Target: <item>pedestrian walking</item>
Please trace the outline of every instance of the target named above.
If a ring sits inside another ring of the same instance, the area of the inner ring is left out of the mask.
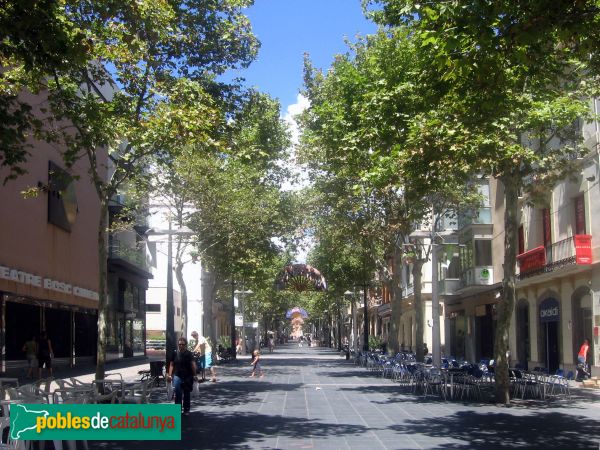
[[[196,360],[197,367],[197,371],[199,375],[199,379],[198,382],[205,382],[205,364],[204,347],[201,345],[198,332],[194,330],[191,334],[195,341],[195,345],[192,351],[194,356]]]
[[[212,383],[217,381],[216,374],[216,368],[215,370],[212,354],[212,347],[209,339],[199,335],[195,330],[192,334],[197,343],[193,350],[195,354],[199,354],[201,381],[206,381],[206,369],[210,370],[211,378]]]
[[[189,415],[191,399],[190,400],[194,377],[196,376],[196,365],[193,354],[187,348],[187,340],[181,336],[178,341],[178,349],[172,353],[170,360],[167,375],[167,383],[172,381],[175,392],[175,403],[183,406],[183,415]]]
[[[249,377],[254,377],[257,372],[261,378],[264,376],[260,363],[260,353],[258,350],[254,350],[252,362],[250,363],[253,367],[252,371]]]
[[[54,356],[54,354],[51,342],[46,331],[41,331],[40,337],[37,348],[38,370],[38,377],[42,379],[42,371],[45,366],[49,377],[53,377],[52,359]]]
[[[274,351],[275,341],[274,343],[274,338],[271,334],[271,336],[269,336],[268,341],[269,352],[271,353]]]
[[[580,381],[581,380],[590,376],[587,364],[587,357],[589,350],[589,339],[585,338],[583,342],[578,353],[577,359],[578,359],[577,373],[576,380]]]
[[[38,347],[35,335],[32,335],[30,339],[25,342],[21,350],[26,353],[26,357],[28,365],[28,369],[27,376],[30,379],[34,377],[33,373],[35,369],[37,360],[36,356],[38,352]]]

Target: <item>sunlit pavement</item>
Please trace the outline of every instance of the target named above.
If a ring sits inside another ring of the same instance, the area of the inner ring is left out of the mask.
[[[598,449],[600,440],[600,398],[593,393],[579,389],[573,390],[572,401],[517,402],[511,407],[499,407],[491,404],[450,402],[408,394],[396,384],[355,366],[331,350],[289,344],[277,348],[274,354],[264,353],[262,359],[265,378],[247,378],[251,370],[249,355],[235,363],[218,366],[218,383],[201,383],[200,397],[192,399],[192,414],[182,418],[182,441],[144,441],[90,442],[90,449],[213,449],[234,448],[257,449],[383,449],[455,448],[476,449],[517,448],[564,449],[583,448]],[[157,391],[159,397],[167,394]]]

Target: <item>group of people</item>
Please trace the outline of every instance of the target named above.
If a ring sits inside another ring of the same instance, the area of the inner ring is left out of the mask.
[[[211,382],[217,382],[216,371],[213,363],[212,352],[212,347],[208,339],[203,336],[199,336],[198,331],[193,331],[192,336],[196,344],[191,351],[188,348],[187,338],[183,337],[179,337],[177,348],[169,358],[169,364],[167,372],[167,382],[172,382],[175,394],[175,403],[182,404],[184,415],[188,415],[190,410],[190,394],[193,388],[194,379],[198,382],[202,382],[206,381],[206,374],[207,368],[210,372]]]
[[[188,415],[190,410],[191,398],[191,393],[194,381],[201,382],[206,381],[206,371],[209,369],[212,383],[217,381],[215,368],[213,363],[212,352],[212,348],[208,339],[193,331],[191,336],[194,338],[195,344],[192,350],[188,349],[188,343],[186,337],[179,337],[177,349],[170,356],[167,371],[167,383],[172,382],[175,396],[174,403],[182,405],[183,415]],[[261,377],[264,375],[260,365],[260,354],[258,350],[253,351],[252,370],[250,377],[257,375]]]
[[[54,356],[51,340],[49,339],[46,331],[42,331],[38,340],[35,335],[32,335],[30,339],[25,342],[21,350],[25,352],[28,365],[27,378],[33,379],[37,364],[37,372],[38,378],[41,378],[43,369],[46,368],[49,377],[53,377],[52,359]]]

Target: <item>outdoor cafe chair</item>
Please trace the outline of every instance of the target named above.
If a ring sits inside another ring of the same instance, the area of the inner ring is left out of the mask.
[[[441,369],[433,368],[432,369],[423,371],[423,393],[426,398],[429,394],[439,396],[446,400],[446,385],[445,380],[440,370]]]
[[[70,377],[70,381],[71,385],[75,387],[80,386],[88,386],[89,384],[90,383],[86,383],[76,378],[72,377]]]
[[[53,402],[55,404],[87,404],[94,403],[93,398],[93,394],[91,385],[86,388],[78,387],[80,388],[67,388],[63,389],[59,388],[54,390],[52,394]]]
[[[37,404],[42,403],[47,403],[47,397],[33,385],[25,385],[18,388],[11,387],[7,387],[6,391],[10,400],[18,400],[23,402],[21,403],[33,403]]]
[[[92,381],[92,397],[95,403],[112,403],[119,402],[124,390],[124,384],[122,378],[114,378],[96,379]]]
[[[4,416],[0,418],[0,439],[1,437],[0,448],[2,450],[29,450],[32,441],[13,440],[10,434],[10,416]]]
[[[125,386],[123,394],[120,399],[121,403],[127,403],[144,404],[149,403],[149,398],[155,384],[154,378],[150,378],[140,382],[127,386]]]

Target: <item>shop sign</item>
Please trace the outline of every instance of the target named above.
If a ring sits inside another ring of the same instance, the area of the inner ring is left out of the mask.
[[[46,289],[67,294],[95,300],[99,300],[99,296],[97,292],[76,286],[74,286],[68,283],[48,278],[0,265],[0,278],[18,283]]]
[[[475,274],[476,278],[475,283],[479,285],[487,285],[492,284],[492,269],[487,267],[481,267],[483,268],[478,268],[474,269],[476,270]]]
[[[546,298],[541,304],[539,309],[540,311],[540,320],[542,323],[559,321],[559,316],[560,312],[559,303],[557,299],[551,298]]]
[[[592,264],[592,256],[591,239],[591,235],[574,235],[575,242],[576,258],[576,264],[581,265],[587,265]]]

